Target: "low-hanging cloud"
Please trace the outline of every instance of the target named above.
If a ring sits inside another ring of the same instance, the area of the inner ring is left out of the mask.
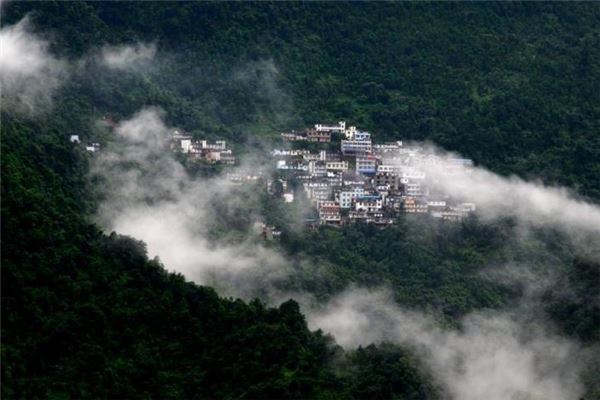
[[[55,92],[60,86],[68,73],[68,63],[52,55],[49,50],[49,43],[32,32],[30,19],[26,16],[16,24],[0,28],[0,79],[5,106],[15,111],[32,113],[47,109]]]
[[[168,268],[184,274],[188,278],[198,283],[216,286],[228,294],[244,297],[256,296],[259,290],[268,289],[271,283],[285,275],[288,263],[280,254],[265,247],[255,240],[258,235],[243,236],[234,242],[214,241],[210,239],[215,220],[214,200],[219,199],[219,207],[236,207],[241,202],[253,202],[252,194],[245,198],[232,194],[239,188],[224,178],[193,180],[168,148],[171,129],[164,124],[162,111],[155,108],[148,108],[139,112],[130,119],[119,124],[115,130],[118,139],[96,160],[94,172],[106,180],[106,199],[102,202],[98,215],[101,225],[108,229],[140,238],[146,242],[151,255],[158,255]],[[238,172],[247,173],[244,166]]]
[[[257,201],[251,193],[242,198],[237,194],[238,188],[222,177],[193,179],[168,149],[171,128],[166,125],[161,109],[146,108],[115,127],[116,140],[95,157],[94,170],[106,183],[97,217],[102,227],[145,240],[151,256],[158,255],[167,267],[198,283],[216,286],[224,294],[248,298],[259,295],[279,300],[287,296],[275,289],[275,284],[287,276],[291,264],[281,253],[265,246],[251,235],[241,235],[233,240],[213,240],[211,230],[215,225],[215,199],[221,207],[236,208],[240,203]],[[464,400],[479,399],[577,399],[582,390],[577,378],[583,360],[577,345],[555,334],[537,318],[522,310],[472,313],[460,321],[460,330],[443,330],[431,317],[416,311],[408,311],[397,306],[389,292],[350,289],[325,304],[316,304],[310,293],[299,293],[292,296],[302,301],[311,327],[331,332],[340,344],[348,348],[386,340],[417,349],[451,398]],[[443,162],[422,164],[428,173],[427,184],[464,201],[477,203],[479,215],[488,220],[511,216],[527,226],[551,227],[565,232],[583,247],[596,246],[600,229],[600,208],[577,198],[565,189],[548,187],[516,178],[501,177],[481,168],[462,170],[449,167],[452,156],[437,149]],[[3,97],[19,111],[37,111],[49,105],[55,93],[67,78],[73,65],[51,54],[48,42],[32,32],[29,17],[0,30],[0,79]],[[268,59],[234,71],[232,80],[256,91],[259,97],[282,115],[294,105],[276,83],[277,67]],[[90,53],[79,62],[97,64],[114,71],[136,71],[149,65],[156,56],[156,44],[139,44],[120,46],[106,46]],[[255,174],[259,165],[245,165],[234,172]],[[518,280],[535,280],[536,276],[524,273]]]
[[[135,70],[148,65],[155,57],[157,50],[156,44],[152,43],[138,43],[130,45],[108,46],[103,47],[100,52],[100,59],[102,64],[110,69],[121,70]]]
[[[157,52],[156,43],[136,43],[128,45],[107,45],[100,48],[92,48],[84,55],[77,59],[68,59],[55,56],[50,50],[50,42],[34,32],[30,16],[26,16],[17,23],[0,29],[0,79],[3,107],[12,111],[34,115],[48,111],[51,107],[58,90],[72,79],[90,79],[90,72],[85,69],[90,66],[96,66],[115,72],[125,71],[138,72],[151,65]]]
[[[448,200],[475,204],[477,214],[483,222],[492,223],[500,219],[508,218],[517,223],[513,235],[528,238],[537,229],[548,229],[561,234],[564,241],[572,246],[579,255],[591,259],[600,260],[600,206],[582,199],[575,193],[567,188],[547,186],[540,182],[530,182],[516,176],[504,177],[478,166],[463,166],[461,156],[430,145],[421,145],[413,155],[386,159],[386,163],[395,164],[406,171],[424,171],[424,179],[418,180],[430,194],[428,200]]]
[[[120,124],[114,130],[117,140],[99,154],[94,170],[107,181],[106,193],[98,214],[99,221],[107,229],[134,236],[147,242],[150,255],[158,255],[167,267],[199,283],[215,286],[224,294],[248,298],[259,295],[274,302],[285,299],[289,295],[276,289],[278,283],[288,276],[292,264],[281,254],[244,234],[233,241],[210,239],[215,220],[215,199],[233,208],[240,202],[259,201],[251,197],[240,198],[235,186],[222,177],[193,179],[168,148],[171,129],[164,122],[165,113],[155,108],[146,108]],[[333,334],[338,342],[348,348],[380,341],[390,341],[416,349],[451,399],[575,399],[583,392],[577,376],[584,366],[580,348],[573,342],[559,336],[526,307],[513,311],[475,312],[460,320],[460,330],[442,329],[433,318],[420,312],[404,310],[397,305],[389,292],[350,289],[325,304],[318,304],[310,293],[295,293],[291,295],[303,304],[310,326]],[[596,206],[576,200],[565,191],[547,188],[512,178],[502,178],[484,170],[456,171],[448,178],[446,169],[428,165],[429,184],[464,195],[464,200],[476,202],[483,218],[515,217],[527,225],[558,226],[567,231],[578,230],[594,232],[595,226],[588,221],[595,218]],[[589,213],[588,218],[582,218],[575,213],[568,213],[553,219],[553,209],[541,204],[546,201],[561,202]],[[241,167],[237,172],[256,171],[259,167]],[[501,200],[485,192],[492,190],[500,191]],[[519,196],[525,196],[520,205],[506,206],[519,200]],[[447,183],[450,178],[458,180],[454,184]]]
[[[477,312],[469,315],[463,319],[459,330],[449,330],[440,328],[433,318],[418,312],[404,310],[394,304],[391,294],[385,290],[373,291],[349,289],[322,307],[306,309],[310,326],[331,333],[340,344],[350,348],[375,342],[389,341],[415,349],[450,398],[464,400],[479,400],[534,399],[557,400],[578,399],[583,390],[578,378],[579,373],[585,361],[581,351],[575,344],[550,332],[548,327],[536,320],[527,320],[527,312],[520,310],[513,312]]]
[[[545,186],[541,183],[532,183],[515,176],[503,177],[481,167],[465,168],[457,168],[451,160],[461,157],[436,148],[430,148],[429,151],[439,156],[437,163],[425,158],[416,164],[427,172],[426,184],[455,198],[476,203],[479,215],[487,219],[496,219],[502,217],[514,217],[520,222],[533,226],[543,226],[556,228],[567,232],[584,231],[592,233],[600,233],[600,207],[576,198],[574,194],[565,188]]]

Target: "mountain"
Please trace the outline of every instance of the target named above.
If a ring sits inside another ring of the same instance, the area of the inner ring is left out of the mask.
[[[594,2],[575,5],[514,3],[471,4],[299,3],[222,4],[89,2],[53,2],[35,3],[21,2],[7,5],[2,19],[7,23],[15,22],[28,13],[39,32],[52,32],[54,49],[60,54],[77,58],[99,45],[140,41],[153,42],[171,59],[151,82],[135,82],[137,91],[112,87],[110,100],[92,92],[90,103],[100,110],[128,114],[149,103],[162,105],[177,124],[189,129],[232,130],[231,139],[272,126],[282,129],[303,122],[346,119],[375,132],[379,139],[401,138],[434,141],[440,146],[466,154],[479,163],[501,173],[538,177],[545,181],[574,187],[583,195],[598,198],[598,103],[598,31],[600,12]]]
[[[476,164],[504,177],[511,175],[564,187],[595,208],[600,195],[600,29],[600,9],[595,3],[331,3],[89,2],[3,2],[2,29],[23,23],[23,30],[47,41],[55,70],[50,76],[60,81],[49,95],[31,99],[34,106],[25,112],[11,104],[28,93],[15,94],[4,79],[2,118],[2,395],[7,398],[407,398],[478,398],[477,386],[447,384],[455,376],[439,374],[437,361],[446,351],[426,343],[427,358],[411,339],[387,344],[374,317],[367,326],[374,344],[342,349],[328,333],[308,328],[315,315],[304,315],[294,299],[273,307],[262,301],[219,297],[220,290],[194,284],[157,259],[149,259],[147,245],[135,238],[101,231],[94,218],[106,194],[92,171],[94,158],[68,139],[76,133],[84,142],[97,141],[106,149],[117,140],[105,124],[118,124],[148,105],[162,108],[165,122],[201,138],[225,139],[241,154],[276,143],[281,130],[299,129],[320,121],[347,120],[372,132],[375,140],[429,141],[472,158]],[[534,384],[544,385],[543,373],[599,354],[596,241],[579,240],[579,228],[526,228],[517,216],[490,220],[473,218],[451,226],[409,217],[384,230],[361,225],[338,229],[323,227],[313,231],[292,228],[293,210],[269,198],[257,208],[222,203],[225,215],[213,235],[233,231],[232,237],[215,238],[217,244],[246,237],[249,227],[234,228],[227,217],[254,215],[289,228],[273,249],[291,262],[291,272],[276,289],[309,295],[343,315],[343,295],[348,287],[389,288],[392,304],[435,315],[436,323],[453,333],[435,337],[455,350],[461,334],[469,335],[469,316],[517,309],[526,316],[519,326],[544,315],[543,331],[565,351],[564,364],[539,367]],[[588,362],[578,376],[573,393],[599,399],[598,363]],[[134,66],[107,67],[101,62],[127,44],[134,51]],[[375,314],[386,316],[391,307],[376,302]],[[493,326],[502,332],[514,328],[501,320]],[[387,321],[383,331],[393,331],[396,321]],[[530,338],[524,334],[514,341],[528,345]],[[33,81],[39,88],[53,82]],[[470,353],[458,353],[463,364]],[[409,317],[398,325],[411,327]]]

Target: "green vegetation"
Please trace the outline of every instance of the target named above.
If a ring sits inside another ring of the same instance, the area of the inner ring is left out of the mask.
[[[188,282],[180,275],[167,273],[158,260],[147,260],[145,244],[113,233],[106,237],[95,227],[86,223],[86,158],[55,130],[30,121],[24,122],[3,112],[2,139],[2,394],[4,398],[306,398],[359,398],[368,390],[387,398],[389,394],[415,400],[436,393],[421,376],[410,356],[394,346],[389,353],[372,346],[356,353],[344,353],[320,332],[309,332],[296,302],[289,300],[276,309],[267,307],[257,300],[247,304],[239,300],[219,298],[213,290]],[[338,373],[334,365],[340,361],[349,367]],[[394,370],[384,368],[389,363]]]
[[[263,134],[324,120],[335,121],[341,118],[374,131],[376,139],[405,139],[430,140],[447,149],[458,151],[499,173],[542,178],[545,182],[573,187],[582,195],[600,199],[600,136],[600,94],[595,88],[600,86],[600,8],[594,3],[565,4],[499,3],[452,4],[440,3],[229,3],[44,2],[36,3],[21,2],[7,5],[3,23],[17,22],[28,10],[39,32],[52,31],[56,52],[72,58],[87,55],[95,46],[140,41],[157,42],[160,51],[156,68],[147,70],[143,78],[128,73],[108,75],[100,71],[79,71],[94,78],[78,81],[61,96],[59,110],[69,105],[69,124],[77,121],[93,109],[118,116],[129,115],[148,103],[164,107],[171,122],[192,131],[242,142]]]
[[[14,23],[30,12],[34,27],[45,36],[51,31],[53,52],[72,60],[91,56],[104,44],[156,42],[159,50],[156,63],[139,74],[107,71],[90,63],[74,70],[49,113],[35,120],[2,112],[2,395],[6,398],[154,397],[159,398],[436,398],[439,390],[407,350],[386,344],[344,352],[320,332],[311,332],[293,300],[272,309],[261,303],[219,298],[213,290],[187,282],[179,275],[167,273],[158,260],[148,260],[143,242],[113,234],[106,237],[88,219],[96,206],[87,176],[87,156],[67,141],[70,133],[107,142],[110,136],[94,127],[94,121],[107,114],[119,121],[149,104],[165,108],[168,123],[211,139],[226,138],[239,150],[271,140],[282,130],[341,118],[373,131],[377,140],[407,139],[430,140],[450,150],[456,150],[498,173],[539,177],[548,183],[565,185],[594,200],[600,199],[600,10],[596,4],[488,3],[484,4],[408,3],[250,3],[49,2],[13,2],[3,5],[2,25]],[[567,334],[592,346],[598,344],[597,266],[576,258],[559,233],[539,232],[525,244],[512,236],[512,220],[491,224],[471,219],[459,225],[408,219],[384,231],[361,225],[339,230],[324,227],[313,232],[288,231],[280,249],[296,259],[301,255],[313,261],[314,270],[299,266],[285,287],[306,290],[325,300],[352,283],[368,286],[388,285],[400,304],[440,311],[450,324],[472,310],[510,305],[522,290],[488,278],[486,267],[511,261],[553,266],[569,273],[569,294],[554,286],[545,295],[548,313]],[[271,199],[264,199],[265,218],[278,226],[290,226],[297,212]],[[195,177],[218,173],[215,167],[195,163],[186,167]],[[247,214],[239,226],[214,227],[215,236],[249,228]],[[600,398],[597,387],[587,398]]]

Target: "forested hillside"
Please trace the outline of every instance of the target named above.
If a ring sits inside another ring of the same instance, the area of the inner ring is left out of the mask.
[[[346,354],[321,332],[310,332],[297,304],[292,300],[270,309],[257,300],[248,304],[238,300],[219,298],[213,289],[186,282],[182,275],[167,273],[158,260],[148,260],[143,242],[114,234],[106,236],[86,220],[86,157],[49,125],[24,120],[2,113],[2,395],[6,398],[239,398],[349,398],[405,396],[410,399],[436,396],[431,384],[419,371],[413,355],[396,347],[383,351],[374,346]],[[346,366],[340,373],[335,365],[340,363]]]
[[[157,259],[149,259],[144,242],[115,233],[104,233],[92,221],[105,186],[90,175],[90,155],[68,140],[72,134],[107,145],[115,136],[97,121],[120,122],[146,106],[162,107],[166,122],[200,137],[228,140],[240,154],[277,139],[279,132],[323,121],[347,120],[372,132],[376,140],[427,140],[452,151],[457,151],[500,175],[516,175],[562,186],[596,205],[600,195],[600,8],[596,3],[353,3],[67,2],[50,1],[2,3],[2,27],[13,24],[28,16],[31,30],[49,41],[50,51],[70,66],[67,77],[47,107],[30,114],[13,111],[4,93],[1,118],[2,160],[2,395],[7,398],[379,398],[420,399],[452,396],[426,360],[404,343],[380,343],[345,351],[326,333],[311,330],[294,299],[272,307],[259,300],[248,301],[219,297],[217,290],[190,282]],[[324,227],[311,231],[298,229],[293,207],[267,197],[259,207],[222,205],[226,214],[243,216],[240,228],[221,217],[210,238],[217,244],[224,232],[240,230],[232,240],[246,236],[255,215],[286,229],[280,242],[267,245],[289,260],[292,272],[275,284],[276,288],[327,302],[349,287],[389,288],[394,302],[411,310],[427,310],[440,325],[460,333],[462,320],[471,313],[518,309],[523,299],[535,303],[529,312],[547,317],[549,326],[584,354],[597,354],[600,343],[597,242],[579,240],[578,232],[545,227],[527,230],[514,218],[480,220],[476,217],[451,225],[414,217],[402,217],[395,226],[383,229],[360,225],[339,229]],[[131,70],[110,71],[95,62],[103,46],[140,43],[157,48],[153,63]],[[580,376],[585,399],[600,399],[599,363],[590,362]],[[186,165],[191,176],[203,176],[203,167]]]
[[[80,2],[68,3],[54,2],[34,3],[21,2],[7,6],[2,19],[6,23],[16,22],[28,12],[40,32],[52,32],[56,52],[78,58],[98,45],[140,41],[157,43],[166,60],[159,70],[147,73],[152,79],[94,80],[63,97],[61,103],[75,114],[93,110],[128,115],[144,104],[161,104],[178,126],[244,141],[251,135],[323,120],[345,119],[373,131],[377,139],[407,139],[430,140],[443,147],[467,154],[477,162],[504,174],[514,173],[574,187],[583,195],[599,198],[599,108],[600,10],[595,3],[566,4],[498,3],[487,4],[285,3],[233,4],[193,3]]]

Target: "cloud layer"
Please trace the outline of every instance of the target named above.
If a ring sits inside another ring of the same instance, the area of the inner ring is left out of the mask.
[[[461,321],[460,330],[448,330],[440,328],[432,318],[417,312],[404,310],[394,304],[391,294],[385,291],[370,292],[365,290],[351,289],[336,297],[320,309],[308,310],[309,326],[332,333],[338,342],[347,347],[366,345],[373,342],[390,341],[415,349],[443,386],[452,399],[471,400],[541,399],[552,400],[578,399],[582,392],[578,377],[583,362],[579,348],[569,341],[549,332],[549,328],[533,319],[527,321],[528,313],[524,310],[513,312],[479,312],[471,314]]]
[[[108,68],[118,70],[134,70],[149,65],[154,58],[156,54],[157,49],[155,44],[138,43],[131,45],[105,46],[101,49],[100,54],[101,63]]]
[[[196,179],[190,177],[168,148],[171,129],[164,124],[162,110],[148,107],[115,127],[116,141],[100,154],[95,165],[95,172],[104,178],[107,185],[98,217],[105,228],[140,238],[147,243],[151,255],[158,255],[169,269],[182,273],[191,280],[216,287],[224,294],[248,298],[256,295],[274,302],[291,297],[299,300],[311,326],[332,333],[338,342],[348,348],[380,341],[389,341],[415,349],[451,398],[464,400],[479,399],[576,399],[583,392],[577,376],[585,363],[582,351],[576,344],[553,333],[553,327],[543,321],[530,298],[524,297],[518,310],[475,312],[461,320],[459,329],[444,329],[429,315],[414,310],[408,311],[396,305],[391,294],[387,290],[371,291],[351,288],[325,304],[318,304],[310,293],[285,294],[277,289],[277,284],[288,276],[292,264],[280,253],[265,246],[251,235],[243,234],[234,240],[215,240],[211,233],[217,218],[216,206],[234,209],[242,203],[258,203],[252,191],[239,195],[238,188],[223,177]],[[582,233],[588,236],[596,232],[597,207],[576,199],[564,190],[548,188],[513,178],[502,178],[478,167],[467,171],[453,171],[449,178],[447,160],[436,165],[426,164],[429,185],[468,201],[476,202],[481,216],[490,220],[507,216],[516,218],[521,224],[518,234],[527,235],[530,225],[557,228],[575,237]],[[536,280],[535,273],[523,264],[521,274],[510,274],[513,280]],[[261,168],[257,164],[238,168],[237,173],[255,172]]]
[[[431,194],[432,199],[451,199],[456,201],[474,203],[476,207],[476,213],[484,222],[493,222],[503,218],[509,218],[516,222],[519,228],[515,230],[515,235],[528,236],[533,229],[549,229],[562,233],[571,245],[588,258],[600,260],[600,206],[580,199],[577,194],[565,188],[547,186],[540,182],[528,182],[516,176],[504,177],[481,167],[461,167],[455,162],[461,156],[430,145],[423,145],[424,151],[420,156],[391,159],[387,161],[409,169],[415,169],[425,172],[425,178],[421,182]]]
[[[31,19],[27,16],[16,24],[4,27],[0,31],[0,80],[2,92],[3,106],[13,111],[32,115],[48,111],[52,105],[52,101],[61,86],[78,73],[85,72],[85,65],[96,65],[108,70],[119,71],[139,71],[149,66],[155,57],[157,49],[155,44],[138,43],[130,45],[105,46],[91,51],[77,60],[70,60],[62,59],[52,54],[49,48],[50,43],[33,32]]]
[[[102,203],[98,216],[101,225],[108,229],[133,236],[146,242],[151,256],[158,255],[168,268],[183,274],[188,278],[198,283],[212,285],[222,289],[225,293],[243,297],[258,295],[257,291],[269,288],[273,281],[285,275],[288,263],[280,254],[263,246],[257,239],[257,234],[239,237],[233,242],[211,240],[216,214],[215,199],[219,200],[218,205],[219,209],[233,209],[241,205],[248,206],[257,201],[250,192],[244,197],[233,193],[242,189],[225,179],[208,179],[195,180],[190,178],[168,148],[170,134],[173,130],[163,123],[161,110],[149,108],[139,112],[130,119],[119,124],[115,130],[118,139],[96,160],[95,173],[105,178],[107,199]],[[259,167],[241,167],[237,172],[244,174],[251,168],[255,172]]]
[[[282,254],[265,246],[251,234],[240,234],[233,240],[216,240],[212,231],[219,222],[216,208],[231,210],[259,201],[252,191],[239,195],[241,189],[223,178],[192,179],[168,149],[171,129],[163,122],[164,114],[157,108],[146,108],[115,127],[116,140],[96,157],[93,171],[105,182],[98,220],[104,228],[145,240],[151,256],[158,255],[169,269],[183,274],[192,281],[217,287],[223,294],[243,297],[286,298],[274,286],[290,272],[291,264]],[[342,346],[351,347],[387,340],[417,349],[452,398],[464,400],[479,399],[575,399],[582,393],[577,377],[582,362],[580,349],[574,344],[556,335],[524,306],[521,310],[473,313],[461,321],[459,330],[443,330],[430,316],[398,307],[389,292],[349,289],[326,304],[316,304],[309,293],[298,293],[295,297],[302,300],[311,327],[331,332]],[[480,217],[490,220],[511,216],[526,227],[549,227],[566,233],[579,248],[597,250],[600,230],[600,207],[580,200],[565,189],[548,187],[514,177],[504,178],[480,168],[461,170],[450,168],[452,155],[436,149],[442,157],[441,163],[423,163],[431,187],[462,200],[476,203]],[[19,111],[36,112],[47,108],[56,92],[75,65],[51,55],[48,42],[32,32],[29,19],[25,18],[18,23],[0,30],[0,79],[4,104]],[[150,66],[158,51],[153,43],[122,46],[107,46],[85,56],[79,63],[95,63],[114,71],[133,71]],[[234,71],[232,81],[253,89],[265,103],[291,106],[291,101],[276,85],[277,69],[272,61],[263,61]],[[241,166],[236,172],[241,174],[254,173],[261,167],[255,164]],[[529,273],[520,276],[511,273],[512,278],[536,280]]]
[[[501,217],[515,217],[521,222],[535,226],[548,226],[564,230],[570,233],[580,230],[596,233],[600,233],[600,207],[578,199],[565,188],[547,187],[540,183],[527,182],[515,176],[504,178],[483,168],[457,169],[451,167],[450,158],[457,158],[456,155],[436,149],[435,152],[442,157],[441,162],[422,165],[428,175],[427,183],[435,188],[440,189],[447,194],[465,201],[471,201],[477,204],[480,215],[488,219],[495,219]]]
[[[68,64],[52,55],[49,51],[49,43],[32,32],[29,18],[27,16],[15,25],[4,27],[0,30],[0,80],[2,87],[2,94],[6,106],[17,111],[26,112],[35,112],[47,108],[56,90],[61,84],[68,72]]]

